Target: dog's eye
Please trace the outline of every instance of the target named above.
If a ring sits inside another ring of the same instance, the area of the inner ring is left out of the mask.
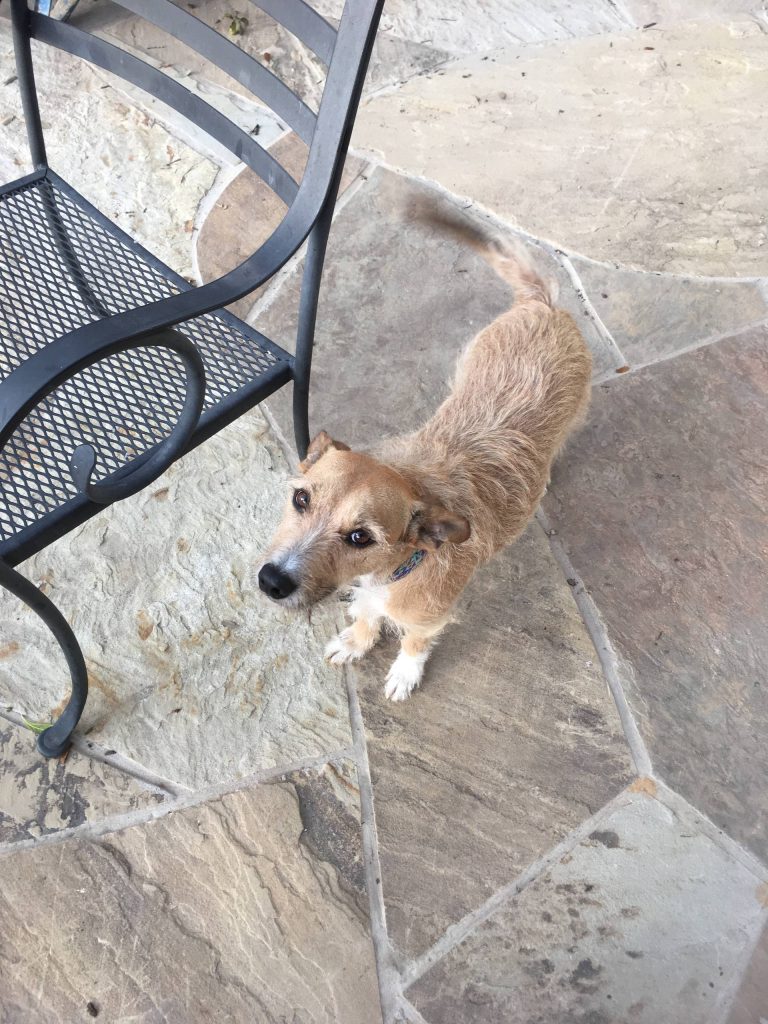
[[[293,504],[296,509],[301,512],[305,511],[308,507],[310,503],[310,495],[305,489],[299,489],[294,492],[293,499]]]
[[[347,535],[346,539],[348,543],[356,547],[365,547],[371,544],[374,541],[369,532],[364,529],[357,529],[352,531]]]

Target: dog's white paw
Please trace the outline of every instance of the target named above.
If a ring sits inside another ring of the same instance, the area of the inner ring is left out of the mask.
[[[392,701],[406,701],[413,690],[420,684],[429,652],[413,656],[401,651],[388,672],[385,690],[385,696]]]
[[[327,643],[324,654],[325,658],[332,664],[339,666],[361,659],[370,648],[361,648],[355,644],[352,627],[348,627]]]

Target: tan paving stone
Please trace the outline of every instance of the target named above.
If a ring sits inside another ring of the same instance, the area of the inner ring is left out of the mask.
[[[206,1024],[210,1021],[247,1021],[276,1024],[289,1020],[317,1024],[357,1024],[380,1021],[379,1001],[364,898],[359,879],[360,852],[353,768],[328,768],[281,784],[256,787],[90,842],[69,842],[6,858],[0,900],[4,925],[0,939],[0,960],[4,964],[0,1016],[17,1024],[70,1024],[97,1016],[113,1024]],[[334,834],[333,849],[322,839],[329,828]]]
[[[484,52],[509,43],[535,43],[555,39],[570,39],[628,28],[632,23],[619,4],[606,0],[591,0],[587,3],[576,0],[549,0],[544,4],[531,0],[467,0],[449,7],[438,0],[388,0],[383,11],[381,26],[385,34],[407,40],[416,40],[458,54]],[[320,0],[316,5],[326,15],[338,17],[343,6],[343,0]]]
[[[35,735],[30,731],[3,721],[0,725],[0,843],[11,843],[96,822],[110,816],[150,806],[161,801],[163,797],[116,769],[71,750],[65,760],[49,760],[40,756],[35,745]]]
[[[766,274],[768,186],[763,143],[767,113],[763,98],[768,87],[768,37],[755,20],[745,18],[722,25],[710,22],[672,26],[649,33],[635,31],[534,47],[517,47],[468,58],[363,104],[352,144],[380,153],[387,164],[439,182],[453,193],[470,197],[514,225],[585,256],[634,268],[689,274],[756,276]]]
[[[311,618],[279,608],[259,594],[255,579],[260,557],[283,508],[289,469],[256,410],[243,417],[177,463],[150,488],[111,507],[22,566],[22,571],[41,584],[70,620],[80,640],[89,669],[91,692],[81,727],[93,739],[128,756],[159,775],[194,788],[333,753],[349,745],[351,738],[343,679],[323,661],[323,647],[336,628],[338,611],[333,604],[315,609]],[[0,663],[0,690],[4,701],[34,721],[44,721],[63,699],[67,677],[62,657],[35,616],[7,594],[0,594],[3,640],[15,647]]]

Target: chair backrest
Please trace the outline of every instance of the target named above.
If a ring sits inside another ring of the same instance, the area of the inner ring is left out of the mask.
[[[347,0],[337,31],[304,0],[251,0],[255,5],[313,51],[328,70],[317,114],[271,70],[209,25],[169,0],[115,0],[120,6],[152,23],[217,66],[267,106],[311,148],[302,185],[310,174],[313,180],[306,185],[314,191],[327,194],[344,154],[384,0]],[[174,78],[116,45],[72,25],[28,9],[26,0],[12,0],[20,83],[34,163],[46,163],[29,51],[29,39],[34,39],[76,55],[128,81],[178,112],[249,166],[290,207],[298,195],[299,185],[283,166],[256,139]]]

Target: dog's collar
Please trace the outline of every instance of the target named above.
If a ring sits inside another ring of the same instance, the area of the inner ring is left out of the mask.
[[[388,582],[396,582],[402,579],[410,573],[420,564],[427,555],[427,550],[420,549],[413,552],[411,556],[395,570],[390,576]]]

